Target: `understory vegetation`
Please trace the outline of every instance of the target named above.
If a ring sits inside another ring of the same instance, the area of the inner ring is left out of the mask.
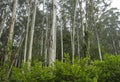
[[[109,54],[105,55],[103,61],[95,60],[94,61],[89,58],[91,57],[87,57],[79,60],[77,58],[74,62],[74,64],[71,64],[71,63],[68,56],[66,59],[65,57],[64,62],[56,61],[53,65],[46,67],[48,66],[42,66],[44,65],[40,62],[37,62],[37,61],[33,63],[30,69],[31,70],[28,70],[27,65],[23,65],[19,68],[15,68],[15,66],[12,70],[12,72],[9,79],[9,82],[120,82],[120,57],[118,54],[117,56],[113,55],[107,55]],[[2,82],[2,78],[4,74],[3,71],[1,71],[0,76],[0,82]]]

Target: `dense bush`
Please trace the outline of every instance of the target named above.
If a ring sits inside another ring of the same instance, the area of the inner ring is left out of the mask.
[[[110,55],[109,56],[105,55],[104,60],[103,62],[98,62],[100,61],[94,62],[95,66],[97,66],[97,68],[100,68],[98,82],[120,82],[120,77],[119,79],[120,75],[120,56],[116,56]]]
[[[55,75],[54,77],[53,72],[53,71],[52,67],[42,67],[42,64],[40,63],[35,63],[34,66],[33,65],[29,71],[26,65],[23,66],[23,68],[14,68],[11,75],[10,82],[53,82],[54,80]]]
[[[9,81],[12,82],[120,82],[120,56],[106,55],[105,54],[104,60],[102,62],[98,60],[92,61],[89,58],[89,57],[79,60],[76,60],[74,64],[69,63],[69,61],[63,63],[58,61],[52,66],[48,67],[43,67],[41,63],[38,63],[38,62],[33,65],[29,71],[26,65],[21,66],[23,67],[21,68],[13,68]]]

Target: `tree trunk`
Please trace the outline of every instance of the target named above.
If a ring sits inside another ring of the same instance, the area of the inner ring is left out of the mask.
[[[97,39],[98,49],[100,59],[102,62],[102,57],[101,50],[99,37],[98,32],[96,32]]]
[[[34,9],[33,17],[32,20],[33,18],[32,23],[30,35],[30,41],[29,46],[28,59],[28,70],[30,68],[32,59],[32,51],[33,43],[34,31],[35,24],[36,12],[37,4],[37,0],[35,0]]]
[[[14,0],[13,10],[12,14],[12,18],[11,23],[9,34],[7,45],[7,49],[6,53],[7,53],[5,56],[5,62],[8,61],[9,63],[12,51],[12,46],[13,40],[14,30],[14,26],[16,17],[16,13],[17,3],[18,0]]]
[[[43,43],[44,37],[43,39],[44,33],[43,34],[43,29],[42,27],[41,39],[41,47],[40,56],[44,55],[43,54]]]
[[[24,64],[26,61],[27,50],[28,40],[28,35],[29,29],[30,17],[30,8],[31,2],[32,1],[28,2],[28,16],[27,23],[26,32],[25,43],[24,56]]]
[[[48,15],[46,18],[47,23],[46,27],[45,40],[45,44],[44,51],[45,57],[44,55],[45,59],[44,57],[45,62],[44,60],[45,63],[45,66],[47,66],[47,62],[48,58],[47,60],[48,54]]]
[[[61,24],[61,33],[60,31],[61,35],[61,60],[63,63],[63,53],[64,55],[63,50],[63,26]]]
[[[53,64],[54,61],[55,63],[56,55],[56,0],[52,0],[53,2],[53,16],[51,17],[53,17],[52,21],[52,25],[50,37],[50,43],[49,56],[49,60],[48,58],[49,62],[48,61],[49,65]]]
[[[82,8],[83,7],[82,2],[82,0],[79,0],[80,11],[79,9],[80,13],[80,26],[82,29],[82,42],[84,45],[85,42],[85,38],[84,40],[85,34],[85,28],[83,22],[83,21]],[[82,52],[83,55],[81,55],[82,58],[84,55],[85,54],[83,53]],[[85,52],[83,50],[81,51]]]
[[[77,7],[78,0],[76,0],[74,10],[74,15],[73,20],[72,33],[72,40],[71,38],[72,42],[71,40],[72,50],[72,62],[74,65],[74,61],[75,51],[75,26],[76,20],[75,22],[76,16],[76,8],[77,10],[76,6]]]
[[[41,57],[43,54],[44,42],[44,31],[43,33],[44,29],[44,27],[45,15],[44,17],[45,13],[45,6],[46,0],[43,0],[43,16],[42,25],[42,29],[41,42],[41,55],[40,53]]]
[[[114,39],[112,39],[112,43],[115,55],[117,55],[117,49],[116,48]]]
[[[78,51],[77,49],[78,53],[77,51],[78,57],[80,60],[80,44],[79,31],[79,27],[77,27],[77,47]]]

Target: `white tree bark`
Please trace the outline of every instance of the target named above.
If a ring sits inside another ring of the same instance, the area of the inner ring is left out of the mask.
[[[100,59],[102,62],[102,55],[101,50],[99,37],[98,33],[96,33],[97,38],[98,50]]]
[[[42,57],[43,53],[44,41],[44,32],[43,31],[44,27],[45,15],[44,17],[45,13],[45,6],[46,0],[43,0],[43,17],[42,24],[42,28],[41,41],[41,54],[40,54]]]
[[[12,15],[12,17],[10,29],[8,40],[7,47],[7,54],[5,56],[5,61],[10,61],[10,57],[12,52],[12,45],[13,41],[12,43],[13,39],[14,31],[14,27],[16,16],[16,12],[17,4],[18,0],[14,0],[13,10]]]
[[[81,21],[80,19],[81,22],[80,22],[82,30],[82,37],[86,36],[85,35],[84,31],[85,33],[85,29],[83,23],[82,10],[83,5],[82,4],[82,0],[79,0],[80,12]]]
[[[63,50],[63,26],[61,24],[61,60],[63,63],[63,53],[64,55]]]
[[[56,55],[56,0],[52,0],[53,2],[53,16],[51,17],[53,17],[52,21],[52,25],[50,39],[50,43],[49,56],[49,60],[48,58],[49,62],[48,61],[49,65],[53,64],[54,61],[55,63]]]
[[[72,42],[71,40],[72,48],[72,63],[74,63],[75,50],[75,26],[76,20],[75,22],[76,16],[76,12],[78,1],[79,0],[76,0],[75,4],[74,13],[73,21],[72,32],[72,40],[71,38]]]
[[[28,56],[28,69],[29,69],[31,65],[32,55],[32,51],[33,43],[34,31],[35,24],[36,12],[37,4],[37,0],[35,0],[34,11],[32,20],[32,24],[31,28],[30,37],[29,49]]]
[[[79,31],[79,27],[77,27],[77,47],[78,51],[77,49],[78,58],[80,59],[80,44]]]
[[[27,23],[26,32],[25,43],[24,56],[24,64],[26,61],[27,50],[28,40],[28,35],[29,29],[30,17],[30,6],[31,2],[30,4],[31,0],[30,0],[30,2],[28,2],[28,16]]]

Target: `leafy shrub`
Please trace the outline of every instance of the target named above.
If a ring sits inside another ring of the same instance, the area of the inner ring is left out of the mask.
[[[35,63],[35,65],[31,67],[31,68],[29,71],[27,67],[26,69],[26,66],[20,69],[21,68],[14,68],[12,73],[10,81],[13,82],[53,82],[54,78],[54,76],[52,72],[52,67],[42,67],[42,64],[40,63]]]
[[[120,78],[119,80],[120,74],[120,56],[106,55],[105,56],[103,61],[96,60],[92,61],[90,61],[89,57],[87,57],[83,59],[77,60],[75,61],[74,65],[70,63],[70,60],[64,61],[66,62],[61,62],[57,61],[53,66],[47,67],[43,67],[41,63],[38,63],[38,62],[33,65],[29,71],[26,65],[25,65],[21,68],[14,68],[12,71],[12,73],[10,78],[10,82],[120,82]]]
[[[99,66],[97,67],[100,67],[101,72],[100,73],[99,78],[99,82],[120,82],[120,77],[119,79],[120,75],[120,56],[106,55],[104,58],[104,59],[103,63]]]

